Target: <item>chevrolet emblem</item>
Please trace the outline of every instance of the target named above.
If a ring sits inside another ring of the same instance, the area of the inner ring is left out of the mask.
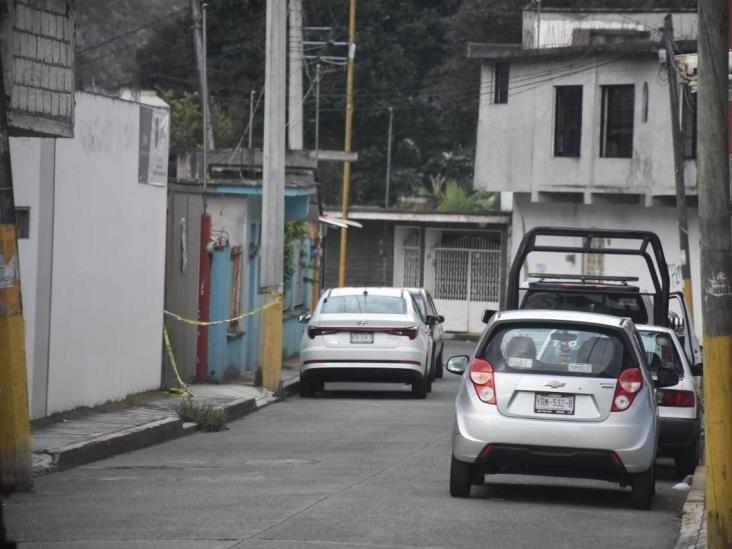
[[[555,389],[560,388],[565,386],[567,384],[557,381],[552,381],[548,383],[544,386],[549,387]]]

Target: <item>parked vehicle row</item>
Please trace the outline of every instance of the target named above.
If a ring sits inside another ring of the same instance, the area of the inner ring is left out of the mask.
[[[424,289],[362,287],[358,288],[341,288],[325,290],[312,315],[303,315],[299,321],[308,324],[301,341],[301,353],[300,392],[302,397],[310,397],[323,390],[325,382],[350,381],[393,382],[410,384],[413,397],[423,399],[430,392],[433,380],[442,376],[443,333],[441,325],[445,318],[438,315],[431,297]]]
[[[633,507],[650,509],[655,492],[655,464],[657,455],[673,456],[679,475],[691,474],[698,463],[701,407],[693,374],[701,372],[700,353],[681,298],[683,322],[669,320],[669,276],[660,241],[655,234],[642,231],[600,231],[592,229],[559,229],[542,227],[526,233],[509,273],[506,312],[485,311],[486,328],[472,355],[453,357],[446,364],[447,371],[463,376],[456,399],[449,487],[452,497],[468,497],[472,485],[484,483],[486,474],[503,473],[536,474],[601,479],[631,486]],[[528,255],[535,251],[583,254],[637,255],[645,260],[654,291],[644,293],[635,283],[639,278],[623,276],[599,276],[547,273],[528,275],[538,280],[521,287],[518,281]],[[541,236],[580,238],[582,245],[539,242]],[[610,250],[596,246],[597,239],[620,241],[621,245]]]

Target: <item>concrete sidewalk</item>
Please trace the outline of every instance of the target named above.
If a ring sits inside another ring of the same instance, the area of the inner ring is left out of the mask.
[[[198,425],[194,423],[185,423],[178,417],[176,409],[184,397],[171,395],[166,391],[148,393],[126,401],[118,406],[105,406],[95,409],[60,414],[55,422],[44,420],[32,427],[33,472],[38,475],[70,468],[86,463],[124,453],[169,440],[198,431]],[[201,384],[189,386],[195,401],[206,403],[223,410],[227,422],[243,417],[277,400],[279,396],[261,387],[255,387],[250,379],[228,384]],[[283,366],[281,378],[283,393],[295,392],[299,381],[298,361],[287,361]]]
[[[679,537],[673,549],[707,549],[707,531],[705,501],[705,467],[701,465],[696,469],[688,496],[684,505],[681,518],[682,522]]]

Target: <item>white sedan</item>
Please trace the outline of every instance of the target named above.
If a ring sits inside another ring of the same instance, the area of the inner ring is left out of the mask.
[[[433,346],[429,328],[421,319],[418,307],[410,293],[404,289],[360,287],[331,289],[324,292],[313,314],[300,316],[300,321],[309,324],[301,339],[300,393],[304,397],[310,397],[323,388],[324,382],[347,381],[394,382],[411,384],[414,398],[425,398],[431,387],[429,368]]]

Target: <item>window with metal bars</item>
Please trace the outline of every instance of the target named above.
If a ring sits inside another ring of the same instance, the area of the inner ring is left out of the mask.
[[[560,157],[580,157],[582,116],[582,86],[572,85],[574,86],[556,86],[556,95],[554,155]]]
[[[602,86],[602,107],[600,156],[614,158],[631,158],[633,150],[634,100],[634,85],[612,85],[610,86]]]
[[[494,67],[494,104],[504,104],[508,103],[509,77],[509,69],[510,65],[507,63],[496,63]]]

